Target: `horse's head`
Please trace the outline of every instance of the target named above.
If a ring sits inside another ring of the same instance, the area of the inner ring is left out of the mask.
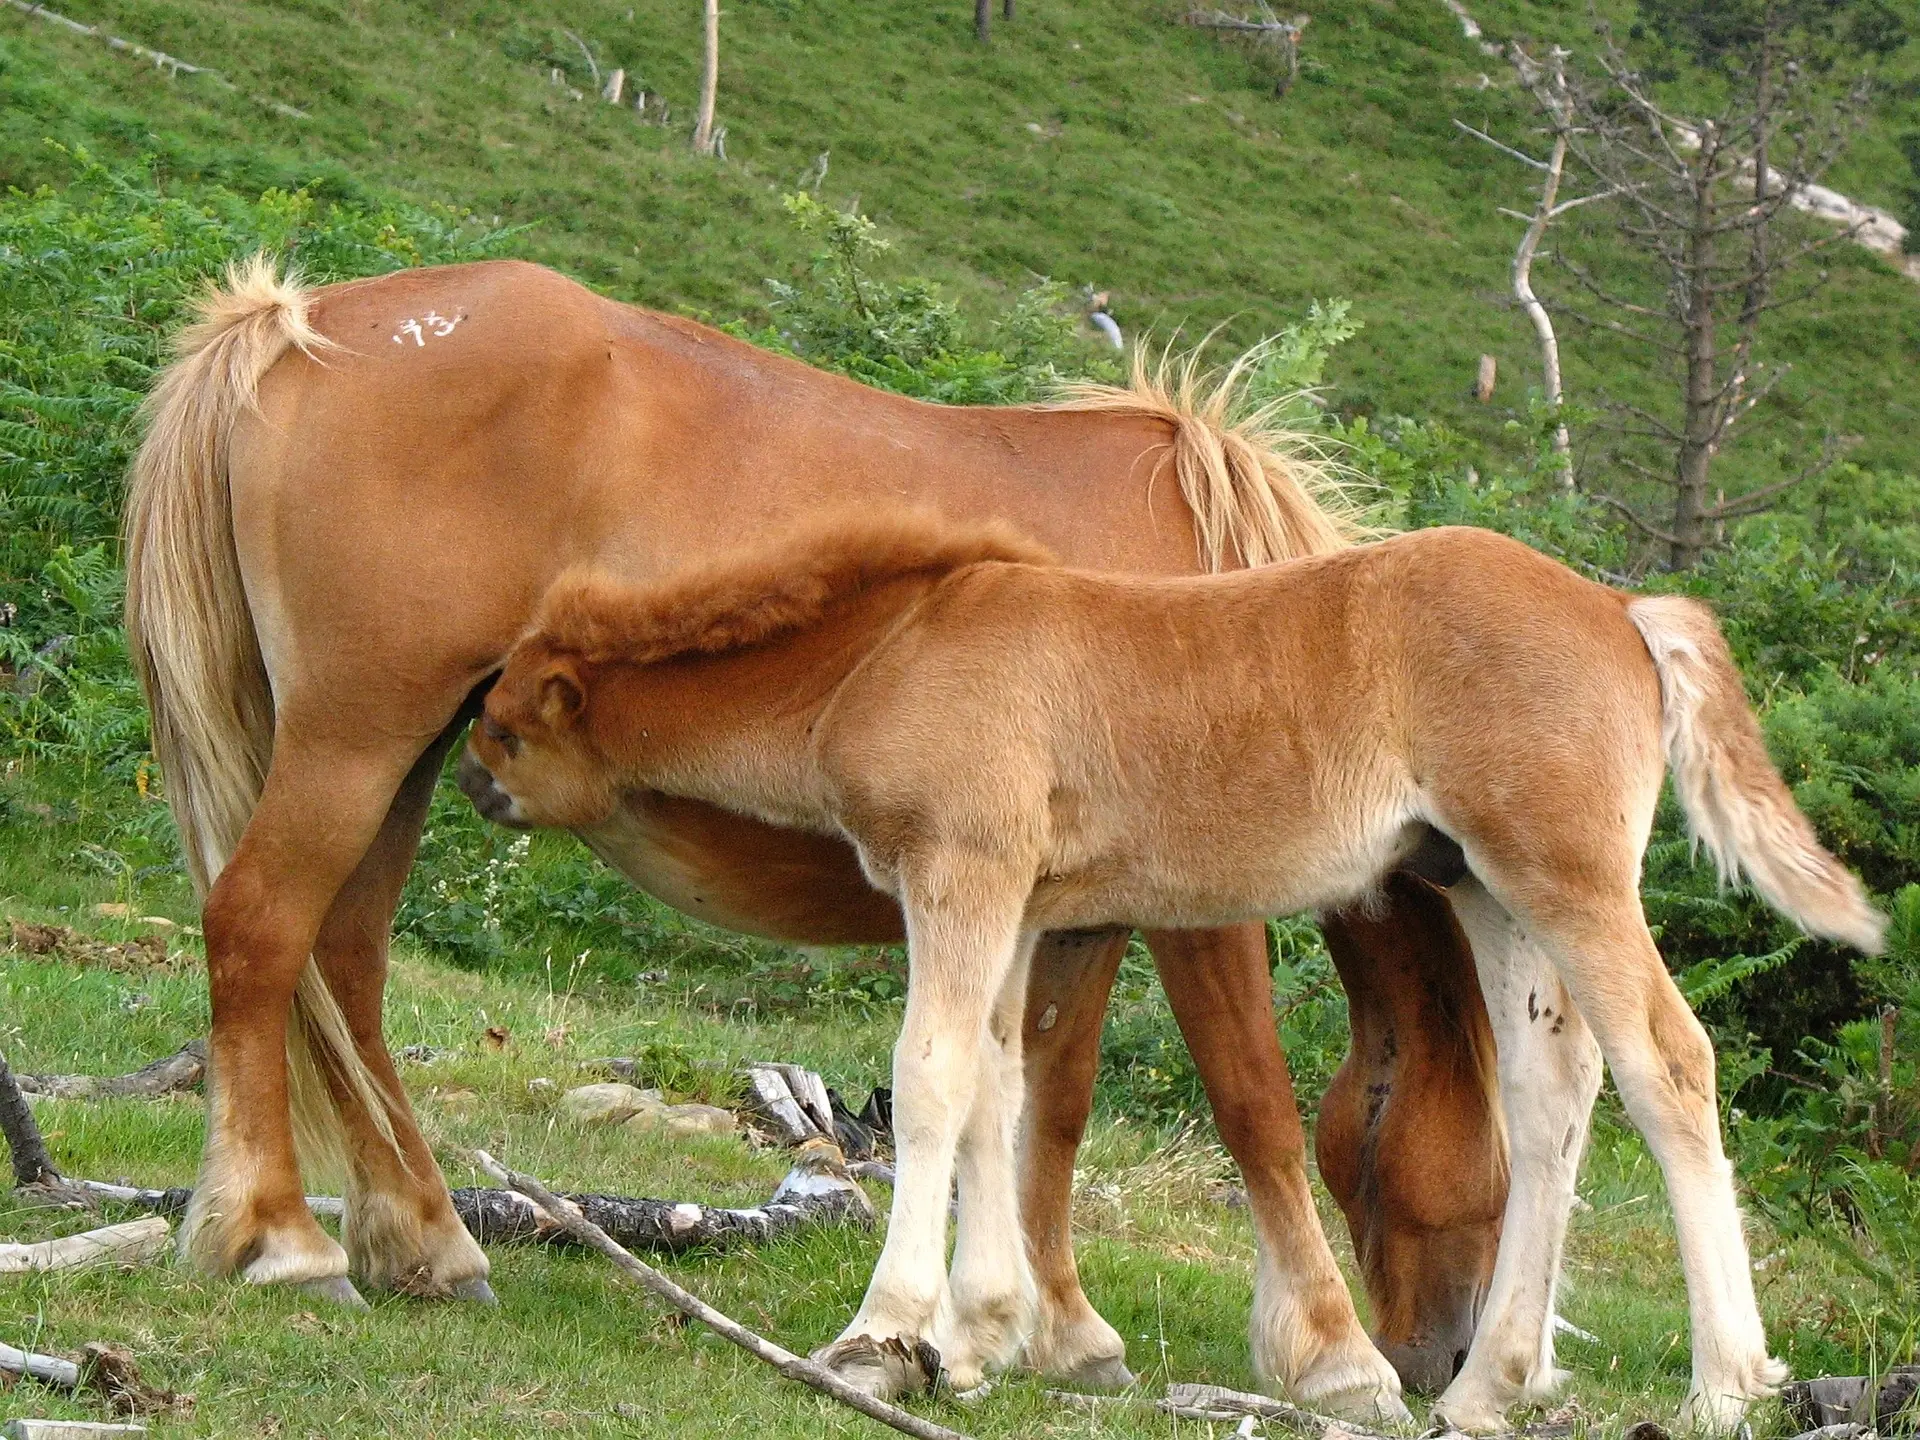
[[[618,803],[619,793],[613,770],[593,742],[588,713],[594,668],[580,656],[556,647],[546,635],[536,632],[516,646],[488,697],[462,763],[462,785],[487,817],[512,827],[585,827],[603,821]]]
[[[1408,875],[1394,875],[1386,886],[1393,910],[1376,920],[1356,909],[1328,919],[1323,928],[1349,997],[1353,1047],[1322,1101],[1314,1144],[1321,1173],[1349,1224],[1374,1313],[1373,1338],[1409,1388],[1442,1391],[1464,1362],[1493,1270],[1508,1185],[1506,1146],[1494,1082],[1494,1047],[1468,944],[1437,889]]]

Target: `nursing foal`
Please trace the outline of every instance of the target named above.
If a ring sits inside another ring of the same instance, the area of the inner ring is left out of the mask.
[[[637,587],[577,573],[557,582],[491,694],[472,745],[524,822],[590,827],[634,788],[695,797],[776,823],[848,837],[874,885],[900,900],[910,942],[910,990],[894,1063],[899,1174],[888,1237],[862,1308],[825,1357],[875,1389],[898,1388],[917,1342],[932,1341],[958,1387],[1016,1356],[1031,1309],[1013,1182],[1024,970],[1039,932],[1119,923],[1191,927],[1349,902],[1367,893],[1435,829],[1457,841],[1471,869],[1453,899],[1484,966],[1511,954],[1516,931],[1541,950],[1569,997],[1538,1012],[1539,1031],[1582,1046],[1587,1023],[1668,1179],[1689,1289],[1695,1354],[1687,1419],[1725,1428],[1784,1375],[1767,1353],[1716,1115],[1713,1051],[1662,964],[1639,907],[1639,867],[1667,765],[1699,841],[1806,929],[1873,949],[1883,926],[1858,884],[1819,844],[1770,761],[1725,644],[1708,610],[1682,598],[1630,598],[1490,532],[1443,528],[1263,570],[1170,581],[1063,570],[1010,531],[907,516],[847,521],[750,556]],[[1559,1233],[1514,1233],[1503,1235],[1490,1309],[1528,1271],[1548,1306]],[[1459,1425],[1493,1425],[1508,1395],[1474,1393],[1497,1355],[1475,1354],[1437,1411]],[[957,1156],[961,1211],[950,1282],[945,1275],[946,1204]],[[1474,1347],[1537,1343],[1538,1328],[1493,1325]],[[1528,1135],[1524,1088],[1505,1088],[1511,1129]],[[1515,1142],[1515,1191],[1545,1157]]]

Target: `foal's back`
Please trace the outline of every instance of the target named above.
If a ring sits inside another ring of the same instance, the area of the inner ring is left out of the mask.
[[[1116,922],[1187,926],[1346,900],[1396,862],[1427,819],[1537,797],[1542,782],[1578,788],[1595,749],[1659,776],[1658,677],[1619,594],[1491,531],[1445,527],[1275,567],[1207,577],[1156,580],[1025,565],[978,564],[937,585],[893,638],[870,657],[836,700],[823,757],[844,794],[856,833],[910,834],[891,806],[937,800],[924,822],[940,841],[987,837],[1037,874],[1031,919],[1049,926]]]

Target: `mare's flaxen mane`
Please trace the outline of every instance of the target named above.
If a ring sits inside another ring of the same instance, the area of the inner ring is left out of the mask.
[[[983,561],[1055,564],[1053,553],[1001,522],[956,523],[929,512],[909,510],[878,516],[842,516],[794,527],[777,540],[693,566],[659,582],[633,585],[587,570],[562,575],[544,600],[532,631],[549,651],[576,655],[588,663],[649,664],[687,654],[714,654],[753,645],[813,624],[831,609],[889,582],[940,575]]]

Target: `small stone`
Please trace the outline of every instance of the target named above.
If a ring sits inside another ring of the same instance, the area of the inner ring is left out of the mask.
[[[103,902],[93,906],[93,913],[102,918],[127,920],[133,918],[133,906],[122,902]]]
[[[527,1086],[529,1093],[535,1095],[545,1095],[553,1092],[558,1089],[556,1082],[549,1078],[542,1076],[529,1080]]]
[[[662,1104],[659,1091],[645,1091],[624,1083],[606,1082],[578,1087],[565,1093],[560,1099],[560,1108],[567,1118],[579,1124],[622,1124],[643,1110],[657,1108]]]
[[[95,1440],[99,1437],[120,1437],[145,1436],[148,1428],[137,1424],[110,1424],[80,1421],[21,1418],[11,1421],[3,1432],[6,1440]]]
[[[151,927],[164,933],[176,931],[180,928],[178,923],[167,917],[155,915],[139,916],[139,923]]]
[[[738,1132],[739,1122],[732,1112],[721,1108],[702,1104],[656,1105],[640,1109],[624,1122],[624,1127],[630,1130],[664,1131],[676,1135],[705,1135],[730,1136]]]

